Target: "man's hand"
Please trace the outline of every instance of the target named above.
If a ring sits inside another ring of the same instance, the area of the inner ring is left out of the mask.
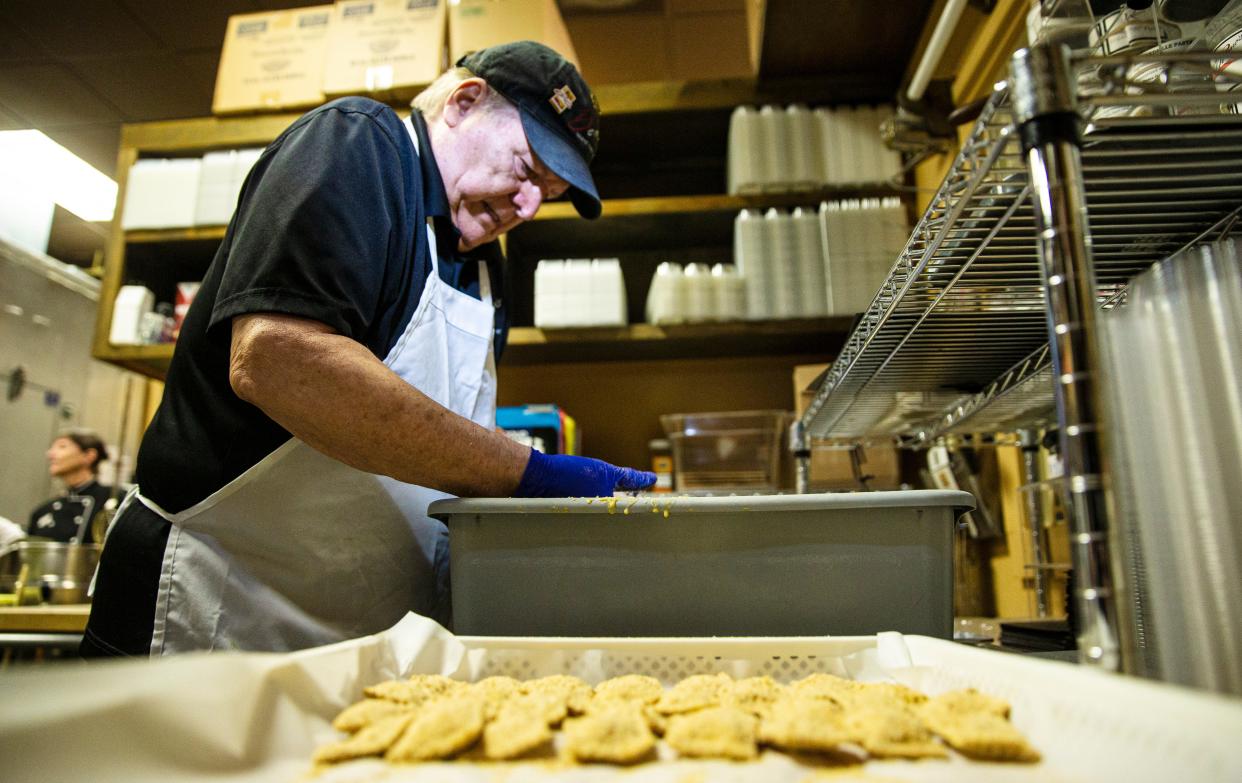
[[[657,479],[654,473],[627,468],[621,468],[596,459],[567,455],[547,455],[532,449],[522,478],[513,497],[591,497],[612,496],[615,491],[628,491],[644,489],[653,485]]]

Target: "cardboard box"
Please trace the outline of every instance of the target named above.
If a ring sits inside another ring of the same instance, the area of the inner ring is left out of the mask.
[[[335,5],[323,76],[323,88],[328,97],[364,94],[383,100],[409,100],[442,73],[448,65],[445,56],[445,30],[448,0],[341,0]]]
[[[466,53],[497,44],[520,40],[533,40],[547,45],[576,65],[579,61],[564,21],[554,0],[459,0],[450,7],[449,25],[450,62],[454,63]]]
[[[810,486],[813,491],[855,490],[861,489],[854,475],[850,449],[812,449],[810,472]],[[870,446],[862,450],[862,473],[870,477],[868,487],[873,490],[896,489],[900,487],[901,477],[899,454],[895,447],[879,446]],[[814,398],[815,393],[806,391],[807,387],[831,365],[825,364],[795,366],[793,373],[793,388],[796,414],[801,415]]]
[[[583,14],[572,16],[566,21],[572,38],[581,54],[579,65],[582,75],[594,89],[603,84],[660,81],[670,79],[669,53],[666,44],[666,20],[664,14]]]
[[[744,78],[753,75],[748,49],[748,34],[745,14],[741,11],[734,13],[710,13],[674,16],[670,18],[671,27],[670,46],[672,77],[677,80],[694,80]]]
[[[220,114],[305,108],[323,103],[323,67],[333,6],[322,5],[281,11],[235,15],[229,19],[219,65],[213,101],[213,113]]]

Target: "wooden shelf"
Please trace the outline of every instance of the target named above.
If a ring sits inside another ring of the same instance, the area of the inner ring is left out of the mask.
[[[519,327],[512,328],[501,364],[514,366],[552,363],[686,359],[805,354],[835,355],[847,336],[854,318],[842,317],[774,321],[710,323],[675,325],[634,324],[624,327],[546,329]]]
[[[735,322],[670,325],[633,324],[625,327],[607,327],[548,329],[518,326],[511,329],[502,364],[515,366],[549,363],[683,359],[810,354],[835,355],[848,334],[854,319],[845,317],[752,322]],[[174,349],[173,344],[110,346],[96,357],[161,381],[165,377]]]
[[[642,216],[655,216],[680,213],[735,212],[745,209],[785,208],[814,205],[821,201],[848,198],[899,197],[903,190],[884,183],[859,183],[853,185],[807,191],[745,195],[712,194],[604,200],[602,219]],[[226,225],[163,229],[135,229],[125,231],[126,243],[168,243],[212,240],[221,241],[225,235]],[[536,216],[536,221],[580,219],[572,204],[566,200],[545,204]]]
[[[72,604],[70,605],[43,605],[0,607],[0,631],[16,633],[80,633],[85,629],[90,610],[90,604]]]

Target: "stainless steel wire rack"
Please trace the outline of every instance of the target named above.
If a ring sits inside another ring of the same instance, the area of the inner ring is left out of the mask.
[[[1044,423],[1053,418],[1052,376],[1049,368],[1047,308],[1027,166],[1015,128],[1008,87],[999,84],[884,284],[841,351],[800,423],[811,440],[891,440],[915,446],[946,433],[999,431]],[[1223,90],[1232,78],[1207,52],[1075,59],[1078,110],[1083,122],[1082,167],[1099,302],[1114,301],[1132,276],[1192,242],[1242,209],[1242,117]]]

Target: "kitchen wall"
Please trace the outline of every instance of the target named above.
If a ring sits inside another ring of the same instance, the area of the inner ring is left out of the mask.
[[[44,453],[56,432],[65,427],[80,426],[96,429],[114,454],[120,444],[122,407],[128,383],[131,403],[125,463],[105,463],[102,475],[110,483],[117,468],[127,478],[137,437],[144,423],[145,379],[90,358],[90,347],[94,330],[99,283],[78,269],[40,254],[31,253],[0,241],[0,388],[8,389],[15,367],[24,369],[26,384],[13,400],[0,395],[0,515],[25,526],[31,509],[60,490],[48,474]]]

